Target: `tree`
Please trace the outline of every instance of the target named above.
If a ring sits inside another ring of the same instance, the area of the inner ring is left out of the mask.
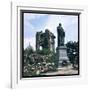
[[[43,49],[41,50],[37,50],[37,53],[43,55],[48,55],[54,53],[52,52],[48,49]]]
[[[24,51],[24,64],[28,64],[28,63],[32,62],[30,56],[33,52],[34,54],[34,51],[31,45],[29,43],[29,45]]]
[[[34,52],[34,51],[31,45],[29,43],[29,45],[24,51],[24,55],[29,55]]]
[[[67,53],[70,61],[73,65],[74,68],[77,64],[78,66],[79,61],[78,57],[79,59],[79,52],[78,54],[79,50],[78,52],[79,45],[78,47],[78,42],[69,41],[69,43],[68,41],[66,45],[67,47]]]

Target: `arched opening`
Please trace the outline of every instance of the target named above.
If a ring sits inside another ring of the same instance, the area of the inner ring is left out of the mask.
[[[42,50],[42,46],[40,46],[40,50]]]

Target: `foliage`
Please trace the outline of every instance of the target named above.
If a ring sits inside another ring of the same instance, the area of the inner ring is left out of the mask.
[[[40,75],[44,72],[56,70],[56,66],[55,57],[56,59],[55,53],[54,53],[47,49],[39,50],[38,50],[35,52],[30,45],[29,47],[27,47],[24,51],[24,68],[23,73],[24,71],[23,75],[26,76],[35,76]]]
[[[34,51],[31,45],[29,43],[29,45],[24,51],[24,55],[29,55],[34,52]]]
[[[77,51],[79,51],[79,47],[78,42],[74,42],[70,41],[66,44],[67,47],[67,51],[70,62],[74,65],[72,66],[75,67],[75,65],[78,65],[79,59],[78,60],[79,56],[79,52]]]
[[[48,49],[43,49],[41,50],[37,50],[37,53],[43,55],[47,55],[52,53],[54,52],[52,52]]]

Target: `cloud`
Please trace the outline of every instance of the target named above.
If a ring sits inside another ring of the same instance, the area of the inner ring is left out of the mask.
[[[38,14],[28,13],[24,13],[24,34],[25,38],[32,37],[34,36],[35,32],[40,31],[42,30],[45,24],[46,18],[47,18],[47,14]]]
[[[48,29],[53,33],[54,33],[55,37],[56,35],[55,43],[55,47],[57,47],[57,27],[60,21],[59,20],[59,16],[54,15],[50,15],[48,18],[46,25],[44,28],[45,29],[43,30]]]
[[[36,37],[35,36],[37,31],[41,31],[43,28],[45,22],[43,22],[43,26],[38,26],[37,24],[38,28],[38,30],[36,26],[37,25],[35,25],[31,22],[36,22],[36,24],[40,23],[39,19],[42,19],[40,18],[44,19],[44,17],[48,15],[44,14],[36,14],[28,13],[24,13],[24,49],[30,44],[34,49],[35,51],[35,45],[36,47],[35,42]]]
[[[48,29],[53,33],[54,33],[55,37],[56,35],[55,43],[55,47],[57,47],[57,27],[59,24],[60,22],[62,25],[62,26],[64,29],[66,35],[65,38],[65,43],[71,40],[73,41],[77,41],[78,39],[78,26],[77,22],[78,24],[78,20],[77,16],[65,15],[50,15],[48,18],[46,25],[44,28],[45,29],[43,30]]]
[[[35,20],[36,19],[46,16],[48,14],[40,14],[28,13],[24,13],[24,16],[27,21]]]
[[[30,44],[33,48],[35,51],[35,45],[36,47],[35,40],[36,42],[35,37],[31,37],[33,38],[24,38],[24,49],[28,47],[29,45]]]
[[[36,39],[35,35],[37,31],[41,31],[41,29],[44,33],[45,29],[49,29],[56,37],[55,42],[55,47],[57,47],[57,25],[58,27],[59,23],[62,23],[62,27],[64,28],[66,36],[65,37],[65,43],[71,40],[73,41],[77,41],[78,39],[78,20],[77,16],[67,15],[51,15],[47,14],[49,15],[45,14],[35,14],[27,13],[26,15],[25,13],[24,20],[25,18],[24,25],[24,36],[25,40],[24,44],[24,48],[26,48],[29,44],[30,42],[30,44],[34,49],[35,51],[35,37]],[[31,23],[34,22],[35,22],[35,24]],[[48,17],[45,17],[46,16]],[[44,20],[41,20],[42,19]]]

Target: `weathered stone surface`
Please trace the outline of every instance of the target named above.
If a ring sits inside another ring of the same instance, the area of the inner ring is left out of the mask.
[[[36,50],[40,50],[41,48],[39,47],[42,47],[42,49],[47,49],[54,52],[55,50],[55,39],[54,41],[55,37],[53,33],[51,33],[47,28],[43,34],[42,30],[41,32],[37,32],[36,35]]]
[[[58,62],[58,68],[64,66],[65,66],[69,64],[70,64],[69,57],[68,59],[67,52],[67,48],[64,44],[64,46],[60,46],[57,48],[57,52]],[[65,65],[64,64],[65,62]]]
[[[63,27],[61,26],[61,22],[57,28],[58,40],[58,45],[56,51],[57,49],[57,54],[58,64],[58,68],[69,64],[70,63],[69,59],[67,55],[67,48],[64,43],[65,33]]]

